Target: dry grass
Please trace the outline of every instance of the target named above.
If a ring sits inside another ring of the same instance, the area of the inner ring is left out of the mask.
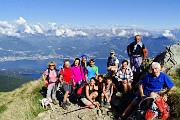
[[[36,80],[38,81],[33,81],[26,84],[22,86],[22,87],[15,90],[11,92],[8,92],[0,93],[0,101],[1,99],[0,106],[0,119],[3,120],[31,120],[38,115],[38,113],[42,112],[43,110],[39,103],[39,99],[43,98],[39,92],[40,88],[41,90],[42,84],[40,80]]]

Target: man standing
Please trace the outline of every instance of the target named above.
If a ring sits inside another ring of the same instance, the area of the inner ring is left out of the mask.
[[[119,61],[115,56],[115,52],[112,50],[110,52],[110,56],[108,58],[107,65],[108,75],[110,76],[114,75],[112,74],[115,73],[117,71],[118,67]]]
[[[140,35],[136,35],[134,40],[136,40],[127,46],[127,51],[128,55],[130,58],[130,66],[132,70],[134,73],[134,84],[136,84],[139,80],[140,76],[139,78],[140,74],[140,69],[143,62],[145,62],[147,54],[147,51],[144,44],[143,44],[141,40],[141,36]]]
[[[90,59],[89,64],[87,67],[87,72],[88,70],[87,77],[87,78],[89,82],[91,78],[94,77],[97,79],[98,77],[98,68],[99,67],[95,66],[95,60],[94,59]]]

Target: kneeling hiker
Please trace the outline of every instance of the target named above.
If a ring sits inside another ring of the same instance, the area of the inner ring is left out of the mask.
[[[127,118],[131,112],[137,105],[138,103],[146,97],[152,97],[156,98],[160,96],[160,92],[165,86],[167,89],[166,94],[164,94],[161,96],[165,99],[167,99],[167,95],[171,94],[176,88],[174,84],[167,74],[160,72],[161,68],[160,64],[156,62],[153,62],[151,66],[152,72],[152,73],[147,74],[145,78],[140,82],[139,88],[139,92],[137,96],[132,102],[126,109],[123,113],[122,116],[122,118]],[[163,115],[159,117],[165,118],[163,117],[168,117],[167,115],[167,111],[163,111],[161,108],[161,107],[157,101],[156,104],[158,108],[161,113],[159,114]],[[148,105],[150,104],[151,101],[147,101]],[[162,116],[164,115],[166,115],[166,116]]]
[[[104,101],[104,95],[106,99],[105,107],[110,108],[111,106],[110,105],[111,99],[113,92],[113,86],[112,79],[111,78],[107,78],[106,81],[106,83],[103,88],[103,92],[101,96],[102,98],[100,99],[102,99],[101,103],[105,102]]]
[[[70,66],[70,62],[69,60],[65,60],[64,62],[64,66],[63,67],[60,71],[60,82],[62,85],[62,87],[65,93],[64,96],[62,106],[62,108],[66,110],[67,108],[66,104],[67,105],[69,106],[70,104],[68,100],[67,102],[67,99],[70,92],[71,94],[72,84],[72,72]]]
[[[42,78],[44,82],[47,86],[47,93],[46,98],[51,98],[51,92],[52,94],[52,100],[53,104],[57,104],[56,97],[56,83],[58,79],[57,75],[58,77],[58,75],[55,69],[56,63],[53,61],[52,61],[48,63],[48,69],[43,73]]]
[[[95,100],[98,96],[98,88],[99,87],[95,86],[95,79],[93,76],[90,80],[90,83],[89,84],[85,86],[84,92],[82,93],[81,100],[86,106],[89,106],[89,108],[94,108],[98,106],[99,106],[99,102],[96,102]]]

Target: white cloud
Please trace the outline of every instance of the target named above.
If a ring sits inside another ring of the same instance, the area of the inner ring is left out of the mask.
[[[17,24],[18,25],[21,27],[23,27],[24,31],[21,31],[28,34],[34,34],[36,32],[30,27],[32,26],[29,26],[24,18],[20,17],[19,18],[19,19],[15,21]]]
[[[43,34],[44,33],[43,30],[44,32],[43,27],[42,25],[33,25],[34,28],[37,33]]]
[[[128,34],[129,33],[125,30],[121,30],[121,32],[117,34],[119,35],[117,36],[127,36]]]
[[[18,34],[16,28],[10,24],[6,21],[0,21],[0,34],[1,34],[9,36],[20,36],[19,32]]]
[[[170,30],[164,30],[164,33],[162,35],[165,37],[170,37],[174,38],[174,36],[171,32]]]
[[[24,18],[20,17],[19,18],[19,19],[15,21],[18,25],[26,26],[27,24],[26,20]]]

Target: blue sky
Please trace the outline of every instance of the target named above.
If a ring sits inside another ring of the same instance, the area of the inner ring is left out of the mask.
[[[20,17],[26,19],[29,24],[34,24],[39,23],[46,24],[49,22],[54,22],[58,24],[83,26],[90,25],[96,25],[107,26],[113,24],[117,24],[126,26],[131,25],[135,25],[145,27],[158,29],[161,28],[165,28],[180,27],[180,0],[0,0],[0,21],[5,21],[12,22]]]

